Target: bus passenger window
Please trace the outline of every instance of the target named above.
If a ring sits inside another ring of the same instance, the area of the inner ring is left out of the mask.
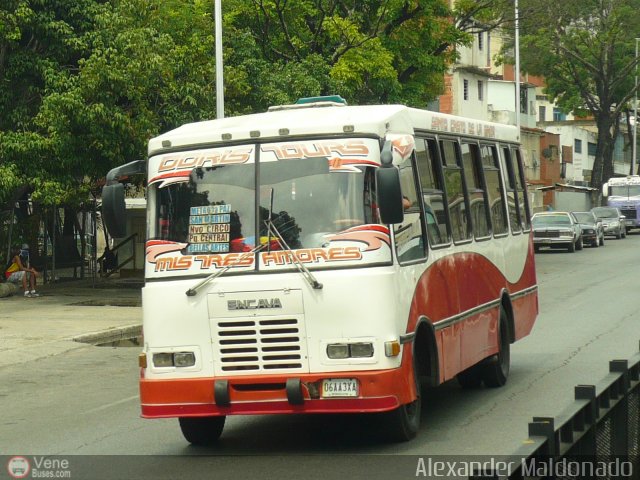
[[[445,163],[444,172],[445,181],[452,232],[454,243],[471,239],[471,232],[469,214],[465,197],[465,193],[461,167],[457,152],[457,142],[449,140],[441,140],[440,144]]]
[[[411,156],[398,166],[403,199],[404,211],[404,219],[402,223],[394,225],[394,231],[396,250],[399,262],[406,262],[420,259],[426,257],[425,244],[423,237],[422,218],[420,206],[416,190],[416,185],[415,174]]]
[[[462,150],[463,170],[469,196],[472,224],[475,238],[485,238],[491,236],[491,228],[489,212],[487,207],[487,203],[483,175],[480,167],[479,148],[477,144],[463,143],[461,146]]]
[[[495,145],[481,145],[481,149],[482,161],[493,227],[494,236],[508,233],[508,225],[507,216],[503,199],[502,176],[499,168],[498,153]]]
[[[433,246],[448,244],[452,241],[449,231],[445,206],[444,192],[441,179],[442,171],[440,165],[437,142],[433,139],[424,140],[417,137],[416,142],[416,163],[422,191],[423,200],[425,208],[425,218],[429,243]]]
[[[526,193],[523,165],[520,149],[513,147],[511,148],[512,156],[511,154],[512,168],[515,179],[516,192],[518,197],[518,201],[520,217],[522,228],[526,230],[530,228],[530,218],[528,206],[528,199]]]
[[[516,233],[521,231],[521,227],[520,214],[515,184],[515,178],[513,170],[513,164],[511,158],[511,153],[509,147],[504,147],[502,150],[501,166],[505,179],[507,199],[507,209],[512,232]]]

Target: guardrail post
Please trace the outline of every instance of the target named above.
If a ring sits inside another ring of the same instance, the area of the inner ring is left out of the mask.
[[[615,384],[617,391],[611,393],[616,395],[618,401],[611,411],[612,425],[612,454],[615,455],[625,456],[629,455],[629,414],[628,395],[630,384],[627,360],[612,360],[609,365],[609,369],[611,373],[620,373],[620,380]],[[615,386],[613,384],[610,390]]]
[[[547,438],[542,453],[551,457],[556,457],[559,453],[559,440],[555,431],[554,424],[554,417],[533,417],[533,421],[529,423],[528,430],[529,437],[536,436],[541,436]]]
[[[585,431],[584,436],[580,439],[579,446],[580,454],[591,455],[596,455],[597,446],[595,430],[595,426],[599,415],[596,393],[596,387],[593,385],[577,385],[575,388],[575,400],[588,400],[589,403],[580,411],[580,415],[576,415],[574,419],[574,424],[577,431]]]

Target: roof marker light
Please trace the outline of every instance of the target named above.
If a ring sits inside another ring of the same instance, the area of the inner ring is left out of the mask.
[[[321,102],[328,102],[339,103],[344,105],[348,105],[345,99],[339,95],[331,95],[329,96],[323,96],[307,97],[299,98],[296,102],[297,105],[304,104],[314,103]]]

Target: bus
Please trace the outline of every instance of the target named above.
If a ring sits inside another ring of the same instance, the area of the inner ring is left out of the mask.
[[[370,413],[380,424],[381,433],[392,442],[412,439],[420,428],[422,386],[436,386],[456,378],[463,387],[500,387],[508,380],[511,344],[530,333],[539,309],[528,198],[517,128],[396,105],[347,106],[339,99],[315,98],[291,105],[272,107],[267,112],[188,124],[149,140],[148,159],[131,162],[109,172],[102,199],[104,220],[113,237],[124,236],[124,179],[145,172],[148,227],[143,298],[143,349],[139,357],[141,414],[145,418],[176,418],[187,442],[206,445],[220,438],[228,415],[323,413]]]
[[[603,186],[603,196],[607,197],[607,206],[613,207],[617,207],[625,217],[626,232],[629,232],[631,228],[640,228],[640,176],[636,175],[629,175],[625,177],[614,177],[609,179]]]

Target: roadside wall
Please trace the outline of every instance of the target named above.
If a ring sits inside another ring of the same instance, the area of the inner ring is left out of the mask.
[[[559,191],[555,190],[555,202],[554,209],[560,211],[588,211],[593,207],[590,194],[582,192],[569,192]]]

